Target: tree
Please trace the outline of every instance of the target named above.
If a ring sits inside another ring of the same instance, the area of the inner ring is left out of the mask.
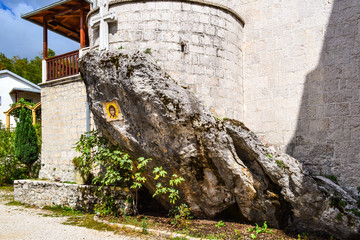
[[[32,82],[36,84],[41,82],[42,80],[42,59],[39,55],[29,61],[27,58],[21,58],[18,56],[13,56],[12,58],[8,58],[2,53],[0,53],[0,70],[2,70],[6,69]],[[55,52],[53,50],[49,49],[48,50],[48,57],[52,57],[55,56]]]
[[[14,180],[27,178],[27,171],[25,167],[14,157],[14,132],[7,130],[3,125],[0,120],[0,186],[4,184],[12,184]]]
[[[26,165],[30,176],[31,176],[33,163],[38,159],[39,152],[39,148],[37,143],[37,139],[36,132],[31,120],[30,111],[23,107],[20,112],[19,122],[17,123],[15,131],[15,138],[14,143],[15,153],[15,157],[20,161]]]

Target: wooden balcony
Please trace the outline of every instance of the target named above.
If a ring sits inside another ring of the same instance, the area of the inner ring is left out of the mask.
[[[49,81],[69,76],[78,74],[79,72],[78,65],[79,51],[77,50],[72,52],[71,52],[53,57],[46,59],[46,81]]]

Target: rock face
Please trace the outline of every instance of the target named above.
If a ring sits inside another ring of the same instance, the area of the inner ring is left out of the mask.
[[[360,237],[360,220],[355,213],[359,214],[355,199],[326,178],[321,177],[313,178],[304,173],[298,161],[286,154],[277,152],[273,148],[265,146],[258,137],[241,123],[235,120],[220,120],[210,114],[193,94],[178,84],[159,68],[149,55],[121,50],[117,52],[106,52],[90,51],[80,59],[81,74],[86,86],[91,110],[98,127],[111,141],[122,146],[136,156],[152,157],[149,167],[163,166],[169,174],[178,173],[187,180],[180,187],[182,200],[188,204],[195,216],[211,218],[230,212],[235,213],[239,219],[260,223],[267,221],[274,227],[289,227],[309,231],[324,231],[334,236],[346,239]],[[121,108],[122,120],[116,121],[108,121],[103,110],[103,103],[116,101]],[[150,191],[154,191],[154,182],[148,181],[146,186]],[[167,199],[159,199],[165,206]]]

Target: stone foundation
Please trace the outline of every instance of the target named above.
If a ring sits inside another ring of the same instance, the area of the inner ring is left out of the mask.
[[[94,209],[95,204],[99,203],[99,199],[96,195],[97,186],[89,185],[82,185],[44,181],[24,180],[16,180],[14,183],[14,200],[22,203],[29,204],[41,207],[46,206],[55,206],[70,207],[79,210],[84,210],[90,212]],[[128,200],[131,199],[131,193],[127,188],[113,187],[108,187],[103,190],[104,194],[113,196],[116,200],[114,204],[118,204],[127,214],[130,214],[132,207]]]

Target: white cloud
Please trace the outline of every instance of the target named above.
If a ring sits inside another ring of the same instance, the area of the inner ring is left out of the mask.
[[[20,18],[21,14],[27,13],[50,3],[55,2],[54,0],[38,1],[35,0],[31,1],[17,0],[11,0],[13,1],[1,2],[11,10],[0,9],[0,52],[4,53],[9,58],[16,55],[22,57],[32,58],[39,55],[42,50],[42,46],[43,42],[42,37],[42,28],[39,26]],[[49,31],[48,38],[49,47],[54,50],[57,55],[75,50],[79,48],[79,43],[77,43],[64,37]]]

